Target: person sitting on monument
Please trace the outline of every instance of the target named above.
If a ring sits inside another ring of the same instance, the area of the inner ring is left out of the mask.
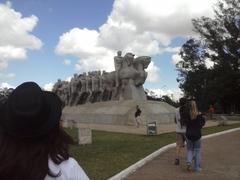
[[[69,155],[69,145],[74,143],[72,139],[61,127],[60,122],[62,111],[62,106],[61,101],[57,95],[52,92],[44,91],[34,82],[25,82],[17,87],[10,95],[6,102],[0,106],[0,148],[0,179],[3,180],[54,180],[89,180],[83,169],[79,165],[76,160]]]

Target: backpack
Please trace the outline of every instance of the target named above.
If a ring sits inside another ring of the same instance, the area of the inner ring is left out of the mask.
[[[205,124],[205,119],[202,114],[199,114],[197,117],[197,118],[199,122],[200,127],[202,128]]]
[[[190,117],[188,109],[186,105],[183,105],[185,106],[181,106],[179,109],[180,117],[180,122],[181,126],[186,126],[187,122],[188,121]]]

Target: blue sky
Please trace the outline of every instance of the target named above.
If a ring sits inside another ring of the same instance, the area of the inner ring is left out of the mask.
[[[152,61],[147,70],[149,75],[144,87],[152,90],[158,94],[172,94],[178,98],[180,92],[176,81],[177,75],[175,68],[175,63],[179,61],[178,51],[182,44],[190,37],[195,36],[192,30],[191,19],[195,17],[206,16],[212,16],[212,4],[217,0],[204,0],[200,1],[194,0],[109,0],[15,0],[8,1],[0,0],[0,81],[1,87],[6,86],[11,86],[15,87],[25,81],[35,81],[44,88],[48,89],[59,79],[66,80],[75,73],[80,73],[95,70],[102,70],[113,71],[113,58],[117,50],[122,50],[124,55],[127,52],[132,52],[137,56],[146,55],[152,57]]]

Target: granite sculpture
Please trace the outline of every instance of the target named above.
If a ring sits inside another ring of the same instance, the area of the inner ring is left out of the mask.
[[[14,89],[12,88],[2,88],[4,89],[0,88],[0,105],[6,102],[6,101],[8,97],[12,92]]]
[[[110,72],[102,71],[94,71],[86,73],[78,74],[74,74],[70,82],[58,80],[55,84],[52,91],[56,93],[60,97],[64,104],[70,106],[74,106],[87,103],[91,103],[104,101],[119,100],[146,100],[146,95],[143,88],[143,85],[147,77],[147,73],[145,70],[151,62],[151,57],[147,56],[140,56],[135,58],[133,53],[126,53],[123,57],[121,51],[117,51],[117,56],[114,57],[114,61],[115,71]]]

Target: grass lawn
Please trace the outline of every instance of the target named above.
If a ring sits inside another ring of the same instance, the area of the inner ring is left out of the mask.
[[[117,133],[104,132],[92,130],[93,143],[89,145],[75,145],[71,147],[71,154],[79,163],[85,171],[91,180],[105,180],[109,178],[117,173],[133,164],[144,157],[150,154],[156,150],[168,144],[175,142],[175,133],[167,133],[155,136],[137,135]],[[240,127],[240,123],[236,124],[223,126],[207,127],[203,129],[203,135],[210,134],[233,128]],[[77,142],[77,129],[66,129],[66,130]]]

